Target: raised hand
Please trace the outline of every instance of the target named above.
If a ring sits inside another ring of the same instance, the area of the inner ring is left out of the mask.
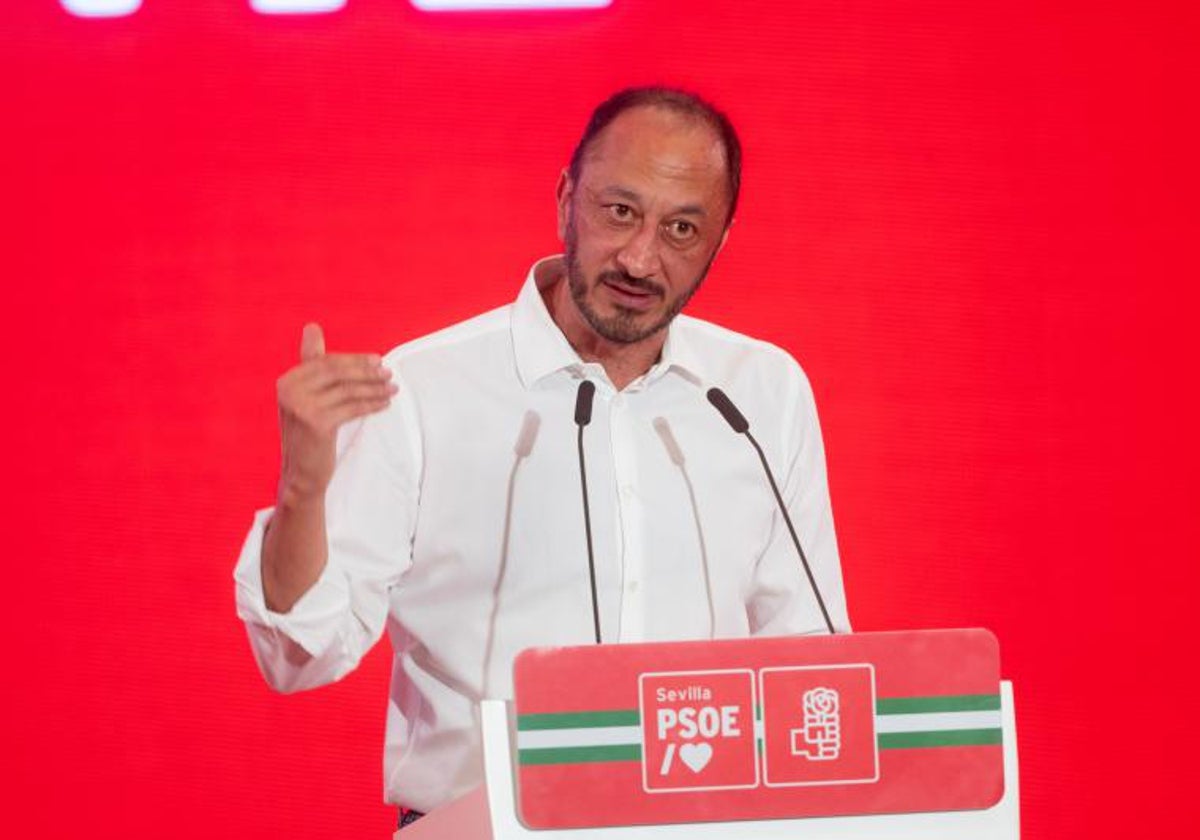
[[[279,492],[281,500],[304,501],[322,497],[334,471],[336,433],[339,426],[348,421],[386,408],[397,391],[396,385],[390,381],[391,373],[376,354],[326,354],[323,332],[317,323],[304,325],[301,342],[300,362],[277,379],[277,398],[281,433],[282,461]]]
[[[323,496],[334,472],[337,428],[344,422],[386,408],[397,389],[377,354],[326,354],[322,329],[316,324],[308,324],[303,328],[300,363],[278,378],[277,388],[282,450],[282,466],[276,507],[264,536],[261,565],[263,592],[267,606],[275,612],[288,612],[319,577],[328,557]]]

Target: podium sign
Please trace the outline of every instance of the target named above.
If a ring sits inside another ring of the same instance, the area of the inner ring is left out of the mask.
[[[986,809],[998,802],[1004,792],[998,644],[986,630],[938,630],[825,636],[534,649],[521,653],[515,664],[517,799],[522,821],[531,828],[542,829]]]

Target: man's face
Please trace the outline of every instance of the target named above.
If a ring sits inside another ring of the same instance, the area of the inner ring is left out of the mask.
[[[655,107],[640,107],[623,112],[596,137],[586,151],[577,184],[564,172],[558,191],[559,233],[565,248],[567,276],[572,299],[584,320],[601,338],[624,345],[641,341],[665,327],[695,292],[725,239],[729,198],[723,150],[717,133],[701,122]]]

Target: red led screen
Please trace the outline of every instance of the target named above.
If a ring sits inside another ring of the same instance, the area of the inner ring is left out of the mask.
[[[730,112],[747,146],[743,199],[731,239],[690,311],[786,346],[809,371],[821,410],[851,615],[857,629],[989,626],[1001,640],[1003,674],[1016,684],[1025,837],[1051,839],[1181,835],[1195,778],[1190,629],[1197,593],[1197,319],[1196,6],[1184,3],[956,2],[634,2],[591,11],[428,15],[399,0],[353,0],[333,15],[262,16],[242,0],[185,3],[148,0],[129,18],[72,18],[53,0],[19,0],[0,7],[3,325],[7,602],[0,619],[9,659],[0,710],[5,828],[18,837],[385,837],[396,815],[381,803],[381,749],[389,652],[383,644],[344,683],[303,696],[274,696],[258,676],[234,610],[231,568],[254,508],[271,503],[277,458],[273,380],[295,359],[302,322],[319,319],[333,349],[383,349],[511,299],[531,261],[556,249],[553,185],[593,104],[620,85],[658,80],[699,89]]]

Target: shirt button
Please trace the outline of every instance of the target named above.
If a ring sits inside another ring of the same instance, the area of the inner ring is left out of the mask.
[[[628,592],[632,593],[636,593],[639,589],[639,585],[638,581],[632,581],[627,584],[627,588]]]
[[[613,408],[619,408],[623,407],[625,401],[623,394],[619,393],[614,396],[612,403]]]
[[[622,485],[620,488],[620,494],[623,499],[628,499],[632,498],[633,494],[633,488],[628,485]]]

